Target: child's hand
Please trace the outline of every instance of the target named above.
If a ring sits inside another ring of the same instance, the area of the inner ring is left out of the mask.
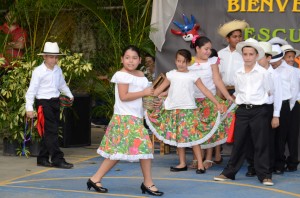
[[[27,118],[31,119],[34,118],[34,112],[32,111],[27,111],[26,114]]]
[[[154,90],[153,87],[147,87],[147,88],[143,90],[144,96],[151,96],[154,94]]]
[[[154,106],[155,108],[159,108],[163,103],[163,99],[162,98],[158,98],[154,100]]]
[[[229,98],[225,98],[228,100],[232,103],[236,102],[235,101],[235,99],[231,96],[227,97]]]
[[[273,129],[278,127],[279,125],[279,118],[277,117],[273,117],[271,123],[271,125]]]
[[[219,104],[218,102],[217,107],[218,111],[221,113],[223,113],[227,111],[227,107],[223,104]]]

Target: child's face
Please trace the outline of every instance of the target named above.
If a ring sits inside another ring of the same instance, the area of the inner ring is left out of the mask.
[[[237,30],[233,32],[230,37],[227,37],[226,39],[229,44],[232,48],[236,48],[236,45],[240,42],[241,42],[243,38],[242,35],[241,31]]]
[[[125,70],[130,71],[136,70],[136,69],[141,62],[141,58],[139,56],[137,52],[130,49],[129,49],[125,52],[124,56],[121,57],[121,61]]]
[[[264,67],[268,67],[269,65],[269,61],[271,60],[271,56],[265,56],[256,62],[260,63],[258,64]]]
[[[58,56],[56,55],[43,55],[45,65],[50,68],[52,68],[57,64],[58,60]]]
[[[207,60],[211,54],[212,44],[209,42],[205,44],[199,48],[197,45],[196,49],[197,53],[197,57],[201,59],[202,60]]]
[[[183,55],[178,54],[175,61],[176,66],[178,71],[181,72],[186,72],[189,70],[187,69],[188,63],[184,56],[181,56]]]
[[[275,69],[279,66],[281,65],[282,61],[282,59],[281,59],[277,61],[272,63],[271,64],[273,68],[274,69]]]
[[[286,52],[283,59],[285,60],[287,64],[293,66],[295,62],[295,54],[296,56],[295,52],[291,51],[287,51],[289,52]]]
[[[242,55],[244,62],[245,66],[251,66],[255,65],[257,57],[258,57],[258,54],[254,48],[250,47],[244,47],[242,50]]]

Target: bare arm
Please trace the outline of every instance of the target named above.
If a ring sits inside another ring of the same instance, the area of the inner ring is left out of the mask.
[[[157,96],[161,93],[170,85],[170,81],[166,78],[167,79],[164,79],[163,83],[158,87],[154,90],[154,96]]]
[[[231,101],[234,102],[234,100],[230,95],[227,90],[222,80],[221,76],[219,72],[219,69],[217,64],[214,64],[210,67],[212,67],[213,77],[214,84],[216,85],[216,86],[224,96],[226,99]]]
[[[121,101],[130,101],[135,100],[142,97],[147,96],[153,95],[153,91],[154,91],[152,87],[148,87],[141,91],[137,92],[128,92],[129,86],[129,84],[118,84],[118,88],[119,96]]]
[[[195,82],[196,85],[206,97],[210,99],[217,107],[218,110],[222,112],[222,108],[221,106],[214,96],[210,90],[208,90],[202,82],[200,78]]]

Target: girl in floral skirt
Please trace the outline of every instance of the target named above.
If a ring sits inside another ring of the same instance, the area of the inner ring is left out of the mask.
[[[218,111],[213,103],[200,90],[195,87],[195,95],[197,106],[199,107],[201,115],[201,121],[203,125],[205,131],[209,131],[213,130],[216,131],[212,137],[203,144],[201,144],[201,148],[206,150],[206,157],[204,163],[205,168],[207,169],[213,165],[212,157],[213,147],[216,147],[216,151],[215,153],[218,158],[217,163],[222,161],[220,150],[220,145],[226,142],[227,137],[227,133],[231,123],[234,111],[235,105],[230,106],[234,100],[230,95],[227,90],[220,76],[218,67],[219,61],[218,57],[212,57],[210,58],[212,46],[210,39],[204,36],[199,37],[195,37],[192,42],[192,47],[195,48],[196,54],[194,61],[192,65],[188,67],[188,70],[200,77],[204,85],[215,95],[216,95],[216,89],[217,87],[227,100],[222,100],[220,97],[216,96],[217,101],[222,104],[228,108],[227,112],[221,116],[221,121],[218,126],[215,121],[218,116]]]
[[[121,70],[115,73],[111,80],[111,82],[115,83],[115,98],[114,113],[99,147],[97,153],[105,158],[97,171],[87,182],[88,189],[93,188],[98,192],[105,193],[108,191],[106,188],[102,187],[101,180],[109,170],[110,170],[116,165],[119,160],[138,161],[139,159],[144,179],[141,188],[143,195],[146,191],[149,195],[160,196],[164,194],[158,190],[153,183],[151,171],[151,159],[153,159],[152,148],[152,144],[147,131],[144,127],[143,122],[143,114],[142,97],[153,95],[153,88],[148,87],[148,80],[141,71],[136,70],[141,61],[139,49],[131,45],[126,48],[123,52],[121,59],[123,66]]]
[[[168,95],[164,103],[164,108],[157,109],[153,111],[148,111],[146,114],[146,120],[149,127],[159,140],[161,140],[165,143],[170,145],[177,146],[180,164],[175,167],[171,166],[170,171],[176,172],[181,171],[186,171],[187,169],[185,154],[185,147],[192,147],[195,154],[198,160],[198,164],[196,172],[198,174],[206,173],[202,162],[201,149],[199,145],[209,139],[214,134],[205,130],[201,124],[199,118],[200,114],[195,102],[194,93],[194,84],[215,104],[217,109],[221,111],[222,107],[209,90],[205,87],[200,79],[194,74],[188,71],[187,67],[191,59],[191,53],[185,49],[177,50],[175,62],[177,69],[166,73],[166,78],[160,86],[154,91],[154,95],[159,95],[164,89],[170,85],[168,92]]]

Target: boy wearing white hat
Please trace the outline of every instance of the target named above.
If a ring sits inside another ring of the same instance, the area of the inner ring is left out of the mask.
[[[236,111],[236,116],[234,134],[234,142],[231,155],[227,165],[219,176],[213,178],[217,181],[234,180],[236,174],[242,166],[246,156],[249,138],[253,142],[254,148],[254,165],[258,179],[265,185],[269,186],[274,184],[272,181],[272,176],[269,165],[269,144],[268,133],[265,129],[269,127],[267,103],[272,89],[269,73],[257,63],[257,60],[261,59],[265,54],[263,50],[255,39],[251,38],[237,44],[237,51],[242,54],[244,62],[244,66],[236,71],[234,77],[235,93],[236,99],[235,101],[239,106]]]
[[[274,174],[283,174],[285,167],[285,146],[287,139],[287,135],[289,132],[291,121],[291,110],[294,108],[297,96],[297,91],[299,87],[296,74],[291,66],[288,65],[283,59],[284,55],[284,51],[279,47],[281,46],[276,44],[272,46],[272,50],[278,53],[273,56],[270,62],[272,66],[279,74],[281,78],[282,82],[282,105],[280,113],[280,123],[279,127],[275,129],[275,155]]]
[[[222,49],[218,52],[218,56],[220,59],[219,69],[224,83],[230,94],[234,94],[234,86],[233,77],[236,70],[243,67],[243,59],[241,55],[236,50],[236,45],[243,40],[242,32],[245,28],[250,27],[248,23],[242,20],[235,20],[228,22],[219,27],[218,32],[222,37],[226,39],[228,45],[227,47]]]
[[[58,134],[60,107],[59,98],[60,92],[72,99],[73,101],[73,96],[64,79],[61,68],[57,64],[59,55],[63,55],[59,51],[58,43],[45,42],[44,51],[37,55],[42,55],[45,61],[39,66],[34,69],[30,83],[30,85],[25,96],[26,100],[26,116],[31,119],[34,117],[33,105],[35,101],[38,112],[38,124],[41,128],[38,133],[42,136],[40,152],[37,158],[37,165],[39,166],[63,168],[68,169],[73,167],[73,164],[67,163],[64,158],[64,153],[59,149]],[[51,157],[51,162],[49,161],[49,157]]]
[[[285,170],[291,172],[296,171],[299,163],[298,158],[298,147],[299,141],[298,143],[299,138],[300,124],[299,119],[300,121],[300,106],[298,102],[294,102],[296,103],[291,111],[290,127],[287,136],[287,144],[289,151],[289,155],[286,160],[286,165]],[[298,84],[300,87],[300,69],[296,67],[294,67],[295,61],[295,57],[297,57],[300,55],[300,51],[296,49],[295,49],[290,45],[283,45],[282,47],[281,45],[281,50],[285,52],[284,58],[283,58],[287,64],[291,66],[298,78]],[[300,100],[300,90],[298,89],[297,99],[298,100]]]
[[[273,89],[267,103],[268,111],[269,125],[270,159],[270,171],[273,171],[275,160],[274,146],[275,142],[275,138],[273,129],[277,128],[280,124],[279,121],[280,113],[282,102],[282,90],[281,79],[279,75],[276,70],[274,70],[270,64],[271,57],[277,53],[272,50],[272,45],[268,42],[259,42],[260,47],[262,47],[266,55],[258,61],[259,65],[261,66],[269,72],[271,77],[271,82],[273,86]],[[247,177],[252,177],[256,175],[256,172],[254,166],[253,155],[254,153],[253,148],[253,144],[251,141],[248,148],[247,161],[249,165],[248,170],[246,174]]]

